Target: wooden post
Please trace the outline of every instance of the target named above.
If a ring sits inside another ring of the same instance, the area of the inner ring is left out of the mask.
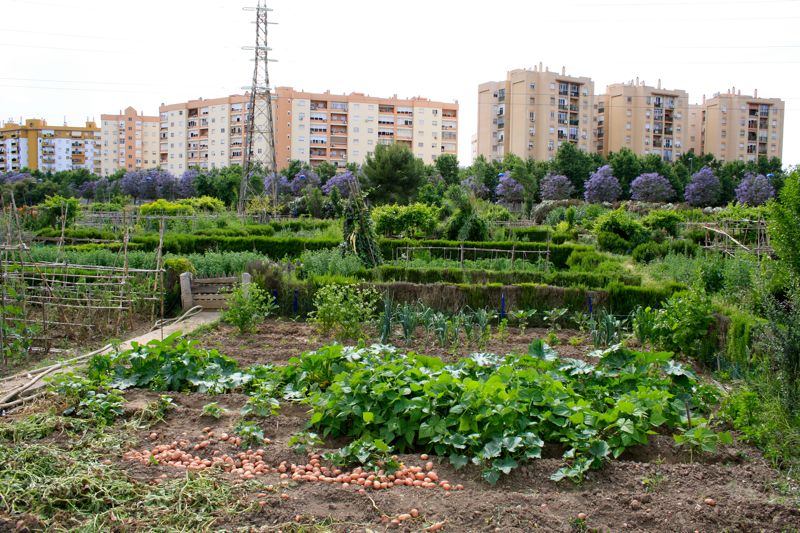
[[[464,246],[462,243],[460,246],[460,267],[463,271],[464,265]]]
[[[192,276],[191,272],[185,272],[180,275],[181,301],[182,309],[187,310],[193,307],[193,299],[191,289],[191,282]]]

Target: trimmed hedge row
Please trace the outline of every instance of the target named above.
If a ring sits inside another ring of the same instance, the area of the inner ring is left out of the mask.
[[[548,242],[551,238],[552,232],[550,228],[546,227],[523,227],[519,228],[512,228],[511,233],[521,241],[536,242]]]
[[[477,269],[421,268],[409,268],[393,265],[383,265],[377,268],[375,280],[386,281],[400,281],[414,283],[440,283],[475,284],[498,283],[506,285],[512,285],[522,283],[541,283],[561,287],[574,287],[603,288],[613,282],[618,281],[626,285],[641,286],[641,276],[631,275],[612,275],[603,273],[563,271],[538,272],[502,271]]]
[[[175,234],[165,236],[164,243],[164,252],[179,254],[202,253],[209,251],[255,251],[273,258],[296,257],[308,250],[316,250],[337,247],[341,241],[337,239],[257,236],[220,236]],[[158,246],[159,239],[157,235],[134,236],[130,241],[137,244],[144,250],[153,252]]]
[[[379,242],[382,255],[386,260],[395,257],[396,250],[407,247],[441,247],[446,248],[450,250],[430,250],[431,256],[438,257],[453,256],[454,250],[458,250],[462,245],[466,248],[487,249],[485,254],[469,252],[468,259],[487,257],[492,257],[491,249],[500,250],[537,251],[550,251],[549,259],[556,268],[565,268],[568,257],[575,251],[588,251],[594,249],[590,246],[574,244],[550,244],[534,242],[523,242],[501,241],[494,242],[474,241],[424,240],[397,239],[381,239]]]

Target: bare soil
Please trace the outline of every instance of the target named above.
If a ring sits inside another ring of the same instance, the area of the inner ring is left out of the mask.
[[[235,359],[244,366],[259,363],[285,364],[291,357],[295,357],[306,351],[315,350],[336,340],[333,336],[320,334],[313,324],[283,320],[269,320],[259,325],[254,332],[240,335],[234,327],[222,323],[211,331],[203,332],[199,339],[201,347],[217,350]],[[423,327],[417,327],[412,343],[406,345],[402,339],[399,328],[395,330],[391,342],[401,349],[418,353],[437,356],[447,361],[452,361],[476,352],[485,352],[498,354],[527,353],[528,346],[535,338],[547,339],[549,330],[538,328],[527,328],[523,333],[517,328],[509,327],[504,335],[499,335],[494,327],[492,337],[485,345],[479,346],[475,343],[468,344],[462,337],[462,342],[456,347],[439,345],[433,333],[426,335]],[[552,346],[561,357],[584,358],[593,349],[589,333],[565,329],[555,332],[559,343]],[[367,328],[365,340],[368,344],[379,341],[376,332]],[[338,339],[343,344],[355,344],[359,339]]]
[[[784,476],[770,467],[755,448],[739,443],[713,454],[693,457],[675,447],[669,435],[653,435],[649,445],[635,448],[601,470],[591,472],[580,486],[568,481],[556,483],[548,479],[562,464],[558,447],[547,447],[543,458],[518,469],[492,487],[481,479],[479,468],[469,467],[456,471],[447,461],[431,456],[441,479],[465,486],[461,492],[401,486],[359,494],[358,487],[342,488],[341,484],[281,480],[278,474],[267,474],[245,482],[233,474],[216,473],[240,488],[253,503],[249,510],[232,520],[215,522],[213,530],[262,531],[324,531],[300,528],[320,523],[335,532],[422,531],[433,523],[444,522],[443,532],[580,532],[584,531],[677,532],[779,532],[800,531],[800,494],[790,492]],[[209,427],[218,434],[232,431],[246,397],[240,394],[210,395],[191,393],[171,395],[177,405],[163,421],[132,436],[138,451],[182,439],[196,444],[207,438],[201,428]],[[269,362],[278,364],[330,342],[307,324],[272,320],[260,326],[255,333],[241,336],[225,325],[201,335],[200,346],[217,349],[246,365]],[[282,403],[280,414],[259,422],[271,444],[265,447],[264,462],[275,467],[282,461],[304,465],[309,459],[288,447],[289,437],[306,427],[308,416],[305,406]],[[524,336],[513,328],[506,339],[492,339],[485,348],[462,347],[458,350],[442,349],[421,333],[408,349],[450,359],[477,351],[502,353],[526,351],[531,339],[547,336],[544,330],[527,330]],[[120,457],[108,457],[141,483],[158,483],[162,477],[183,477],[187,472],[167,465],[147,465]],[[556,349],[563,357],[582,357],[592,349],[586,335],[575,331],[561,331]],[[125,394],[127,416],[131,416],[159,397],[159,393],[132,389]],[[241,451],[225,441],[214,441],[198,453],[204,458]],[[382,515],[393,517],[417,508],[420,516],[395,526],[382,521]],[[219,419],[202,416],[202,408],[208,402],[216,402],[228,411]],[[418,455],[401,455],[400,460],[409,465],[425,465]],[[346,443],[340,440],[324,442],[322,452],[333,451]],[[11,521],[0,520],[0,531],[13,530]],[[571,336],[584,340],[580,347],[568,344]],[[29,520],[22,526],[37,529]],[[577,519],[580,512],[586,515],[585,521]]]

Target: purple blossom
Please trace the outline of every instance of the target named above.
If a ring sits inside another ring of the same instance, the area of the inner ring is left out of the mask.
[[[585,183],[585,190],[584,197],[587,202],[592,203],[615,202],[621,195],[621,187],[617,178],[613,174],[610,165],[604,165],[596,170]]]
[[[312,170],[302,171],[297,173],[289,183],[289,187],[292,194],[296,196],[300,194],[307,186],[318,187],[321,181],[318,175]]]
[[[178,186],[178,181],[174,175],[166,171],[153,169],[148,171],[149,178],[153,181],[156,195],[156,198],[173,199],[177,196]]]
[[[289,181],[287,177],[282,175],[278,176],[272,174],[264,177],[264,190],[271,195],[272,191],[273,180],[277,179],[276,183],[277,187],[277,192],[278,196],[285,196],[291,193],[291,187]]]
[[[674,189],[669,181],[663,176],[657,173],[644,173],[634,179],[631,185],[631,197],[633,200],[647,202],[666,202],[670,200],[674,197],[675,193]]]
[[[569,178],[563,175],[548,175],[541,179],[540,189],[542,200],[560,200],[569,199],[574,192],[574,188]]]
[[[351,171],[347,171],[343,173],[339,173],[328,179],[322,187],[322,190],[325,195],[329,195],[333,188],[336,187],[339,191],[342,197],[349,197],[350,193],[350,187],[349,183],[355,179],[355,177]]]
[[[508,203],[517,203],[523,201],[524,190],[522,186],[514,179],[511,176],[510,172],[506,171],[500,175],[499,182],[496,191],[497,197],[501,200]]]
[[[461,186],[469,190],[478,198],[484,199],[488,197],[490,192],[487,186],[483,182],[479,181],[477,177],[473,175],[468,177],[461,182]]]
[[[763,204],[775,196],[775,192],[768,178],[761,174],[756,175],[748,172],[741,181],[735,192],[737,202],[753,206],[758,206]]]
[[[77,191],[78,195],[83,198],[89,199],[93,199],[95,196],[95,194],[98,183],[97,181],[87,181],[78,186]]]
[[[196,195],[195,181],[200,174],[197,170],[192,168],[184,172],[178,181],[177,190],[177,196],[180,198],[189,198]]]
[[[691,181],[686,186],[684,195],[686,200],[689,205],[697,207],[703,207],[715,205],[719,199],[721,192],[721,184],[719,179],[708,166],[704,166],[701,170],[692,175]]]
[[[174,198],[176,187],[177,189],[177,181],[173,175],[166,171],[155,169],[150,170],[137,170],[127,172],[120,181],[120,185],[122,192],[138,199],[169,198]]]
[[[9,185],[25,179],[31,178],[31,175],[27,173],[22,173],[10,172],[0,176],[0,184],[5,184]]]

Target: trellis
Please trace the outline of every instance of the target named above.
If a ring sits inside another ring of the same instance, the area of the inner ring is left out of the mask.
[[[160,222],[159,240],[155,269],[131,269],[128,263],[128,238],[130,230],[126,227],[115,265],[107,266],[71,264],[62,261],[64,226],[62,221],[62,235],[58,243],[58,262],[34,261],[27,245],[20,237],[22,233],[13,198],[10,210],[3,205],[4,244],[0,245],[0,305],[0,360],[6,365],[10,344],[23,338],[26,349],[48,352],[59,340],[70,338],[82,340],[99,335],[106,337],[118,335],[123,329],[132,327],[136,315],[149,314],[151,322],[159,315],[163,323],[164,307],[164,274],[162,254],[164,223]],[[6,336],[5,331],[14,332],[14,337]],[[66,220],[66,213],[62,213],[62,220]]]
[[[729,256],[733,256],[742,251],[753,254],[759,257],[763,255],[771,256],[774,252],[769,240],[766,222],[762,219],[754,220],[743,219],[739,220],[726,219],[714,222],[687,222],[682,225],[684,229],[700,229],[705,231],[705,236],[702,246],[707,249],[718,251]]]

